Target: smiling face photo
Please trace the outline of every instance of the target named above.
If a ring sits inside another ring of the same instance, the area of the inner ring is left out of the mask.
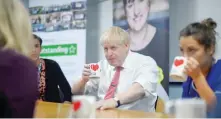
[[[163,84],[165,87],[168,83],[169,75],[169,57],[168,59],[169,53],[169,4],[168,0],[114,0],[113,3],[113,22],[114,26],[118,26],[122,28],[127,31],[131,39],[130,50],[141,54],[144,55],[152,57],[155,60],[159,67],[159,69],[162,69],[164,77]],[[159,47],[159,49],[155,49]]]
[[[131,0],[126,0],[125,4],[124,2],[124,7],[126,15],[127,21],[131,29],[135,30],[136,31],[140,30],[144,25],[145,24],[149,14],[150,6],[149,0],[137,0],[129,1]]]

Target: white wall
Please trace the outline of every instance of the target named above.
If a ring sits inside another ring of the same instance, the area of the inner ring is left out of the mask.
[[[195,4],[197,5],[197,9],[196,10],[197,14],[195,15],[197,15],[196,20],[200,20],[205,18],[206,17],[210,17],[214,19],[218,24],[218,26],[216,30],[220,35],[221,33],[221,14],[220,16],[221,9],[220,4],[221,6],[221,0],[197,0],[195,1],[199,4]],[[219,47],[217,47],[217,51],[215,56],[217,57],[215,58],[221,58],[221,46],[220,48],[221,44],[220,37],[217,37],[220,39],[217,39],[217,43]]]
[[[99,8],[99,20],[100,18],[99,31],[100,29],[99,36],[105,31],[105,30],[113,25],[113,0],[107,0],[103,2],[101,2],[98,4]],[[99,55],[100,53],[99,58],[102,59],[104,58],[104,56],[103,50],[100,46]]]
[[[169,43],[170,47],[169,52],[169,66],[171,66],[173,59],[175,56],[180,54],[178,45],[179,43],[179,38],[178,40],[179,35],[179,31],[189,23],[194,21],[196,14],[195,0],[169,0],[170,7],[169,12],[170,10],[170,38]],[[173,99],[181,97],[182,89],[181,85],[174,85],[170,84],[169,87],[169,97]]]
[[[95,2],[91,0],[89,0],[87,6],[87,21],[86,38],[86,63],[88,63],[97,62],[99,59],[99,40],[98,42],[100,30],[99,29],[99,25],[100,19],[98,11],[99,10],[98,6],[98,2]]]
[[[86,52],[87,50],[86,57],[86,61],[87,63],[96,62],[102,59],[104,59],[103,50],[101,46],[100,45],[99,40],[102,33],[105,30],[111,26],[112,26],[113,11],[112,10],[112,0],[106,0],[101,2],[101,0],[88,0],[88,6],[87,19],[88,17],[87,26],[87,37]]]

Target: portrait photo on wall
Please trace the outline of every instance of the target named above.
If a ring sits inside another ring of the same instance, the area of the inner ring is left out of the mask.
[[[132,51],[148,56],[152,57],[156,62],[159,68],[159,72],[162,69],[164,75],[159,78],[159,81],[161,77],[163,87],[168,91],[169,73],[169,4],[168,0],[114,0],[113,5],[113,24],[122,28],[126,30],[128,33],[131,39],[131,51]]]
[[[40,31],[44,31],[45,29],[45,15],[44,14],[40,14],[38,15],[33,15],[29,18],[31,18],[32,28],[34,32]]]
[[[44,14],[45,12],[45,11],[43,6],[38,6],[34,7],[30,7],[29,10],[30,15]]]
[[[73,7],[70,7],[74,10],[80,10],[84,9],[85,11],[86,7],[86,2],[84,1],[80,1],[76,2],[72,2],[71,5]]]

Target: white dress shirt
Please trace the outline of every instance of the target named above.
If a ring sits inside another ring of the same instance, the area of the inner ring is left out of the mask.
[[[163,102],[165,102],[169,101],[169,97],[167,93],[163,87],[159,82],[157,85],[157,93],[159,98],[163,100]]]
[[[129,51],[128,55],[125,60],[123,66],[122,64],[123,69],[121,70],[120,75],[118,86],[115,94],[119,93],[126,92],[133,83],[138,83],[144,88],[145,92],[145,96],[138,100],[129,104],[122,105],[118,108],[125,109],[136,110],[140,110],[148,112],[154,112],[155,110],[155,105],[157,97],[157,93],[156,92],[157,88],[158,74],[158,68],[156,63],[153,58]],[[85,94],[88,95],[92,95],[96,96],[98,100],[103,100],[107,92],[115,72],[115,67],[111,66],[108,62],[107,60],[103,60],[99,62],[98,63],[101,69],[100,78],[91,78],[87,83],[85,87]]]

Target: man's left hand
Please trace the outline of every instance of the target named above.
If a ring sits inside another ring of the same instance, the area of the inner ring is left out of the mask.
[[[111,99],[105,100],[103,102],[101,106],[100,105],[100,110],[111,109],[112,108],[116,108],[117,104],[117,103],[112,97]]]

